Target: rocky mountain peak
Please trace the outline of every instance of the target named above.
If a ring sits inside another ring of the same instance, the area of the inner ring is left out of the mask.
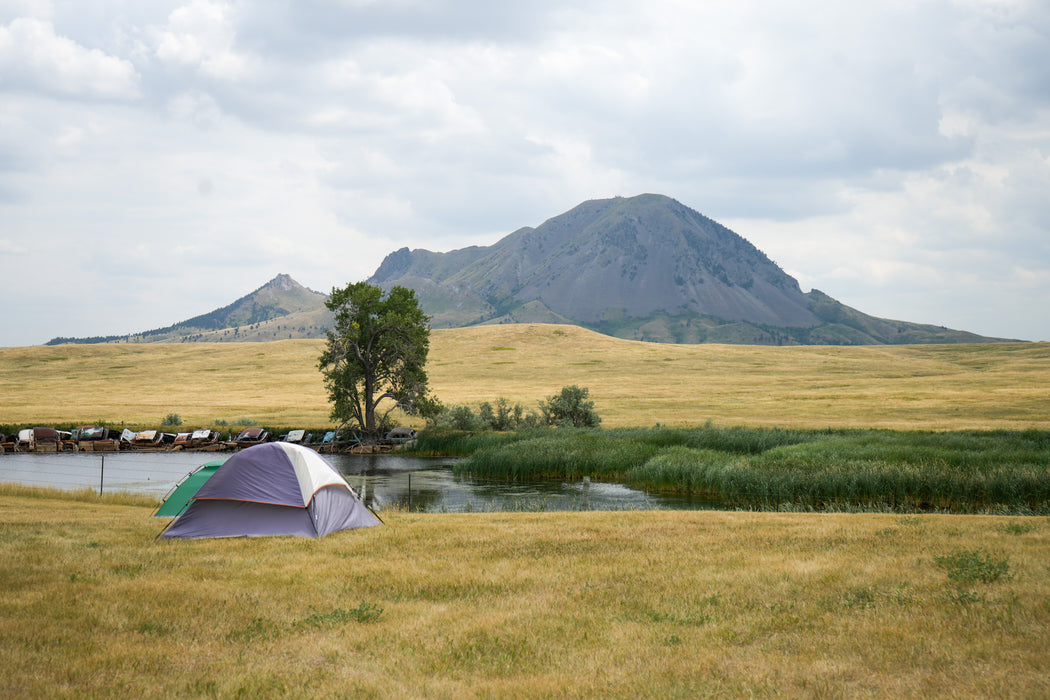
[[[533,229],[521,229],[491,246],[444,254],[402,249],[388,257],[371,281],[383,285],[402,284],[416,288],[426,309],[431,299],[434,327],[448,327],[470,323],[564,319],[597,329],[604,324],[641,322],[656,314],[701,316],[774,326],[811,327],[819,324],[797,282],[739,235],[666,196],[648,194],[635,197],[587,201]],[[461,264],[451,267],[434,262],[444,256],[458,256]]]
[[[289,291],[302,287],[290,275],[282,273],[277,275],[264,286],[264,287],[280,291]]]

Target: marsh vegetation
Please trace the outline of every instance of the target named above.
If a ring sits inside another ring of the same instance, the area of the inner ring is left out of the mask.
[[[948,432],[839,429],[816,430],[736,427],[722,428],[709,424],[694,429],[672,428],[593,430],[538,430],[513,433],[466,434],[453,432],[423,434],[418,450],[460,452],[470,456],[456,464],[456,471],[511,480],[549,479],[577,480],[583,477],[626,484],[639,489],[714,497],[729,508],[788,510],[841,510],[979,512],[1050,515],[1050,431],[960,431]]]

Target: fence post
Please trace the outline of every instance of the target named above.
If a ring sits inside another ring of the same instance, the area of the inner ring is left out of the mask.
[[[104,471],[104,465],[105,457],[104,452],[101,456],[100,481],[99,493],[100,497],[103,495]]]

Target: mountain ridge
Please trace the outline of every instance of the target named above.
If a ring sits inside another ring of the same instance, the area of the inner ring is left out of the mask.
[[[131,334],[77,338],[56,337],[45,345],[72,343],[86,344],[97,343],[218,342],[225,341],[254,342],[292,338],[311,338],[322,337],[331,320],[323,301],[328,295],[311,290],[297,282],[288,274],[280,273],[259,288],[223,307],[165,327]]]
[[[846,306],[818,290],[802,293],[799,283],[743,237],[703,215],[664,195],[644,194],[633,197],[590,200],[533,228],[522,227],[491,246],[476,246],[443,253],[403,248],[388,255],[368,282],[388,288],[396,284],[414,288],[435,329],[495,323],[553,322],[572,323],[616,337],[654,342],[775,344],[887,344],[937,342],[991,342],[1004,340],[941,327],[875,318]]]
[[[576,325],[616,337],[654,342],[786,345],[852,345],[997,342],[1006,340],[935,326],[873,317],[845,305],[819,290],[802,291],[797,281],[742,236],[667,196],[645,193],[634,197],[589,200],[534,227],[521,227],[489,246],[472,246],[447,252],[402,248],[388,254],[368,281],[388,289],[396,284],[414,289],[434,329],[505,323],[559,323]],[[332,321],[323,293],[311,291],[283,272],[255,291],[220,309],[159,329],[122,336],[53,339],[47,344],[109,342],[249,342],[299,338],[323,338]]]

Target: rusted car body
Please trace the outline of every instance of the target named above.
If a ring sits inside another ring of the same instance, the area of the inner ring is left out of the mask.
[[[246,428],[237,436],[234,442],[240,447],[244,447],[269,441],[269,432],[261,428]]]

